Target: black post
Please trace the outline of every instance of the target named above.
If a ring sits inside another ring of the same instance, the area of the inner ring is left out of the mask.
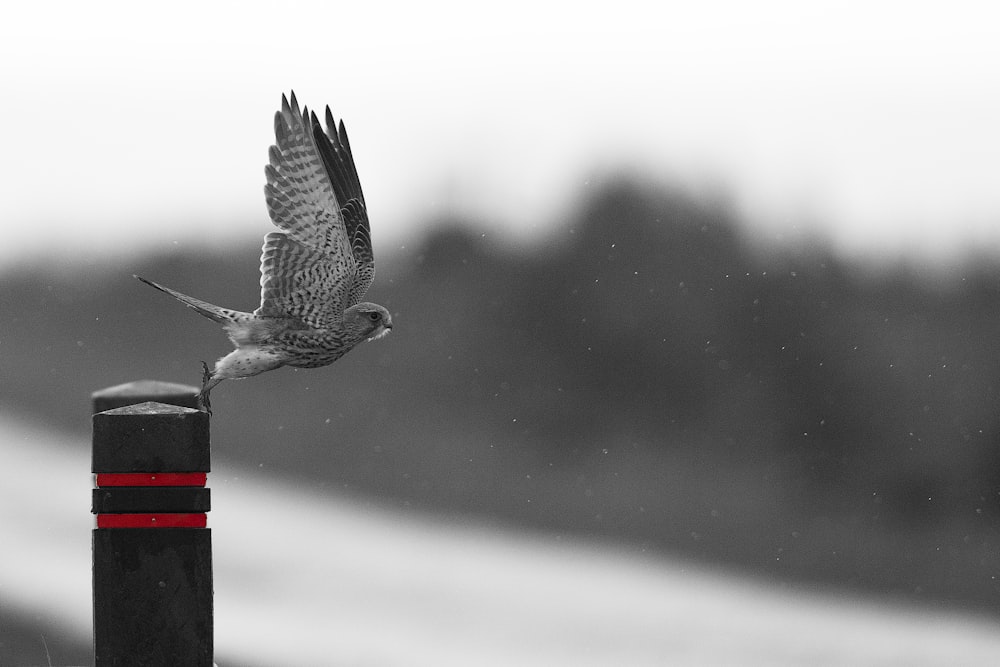
[[[142,380],[93,393],[93,471],[96,476],[92,510],[97,516],[97,527],[93,532],[93,571],[95,659],[96,667],[134,665],[173,667],[183,665],[212,667],[213,661],[213,595],[210,529],[206,528],[206,513],[210,508],[210,490],[205,487],[210,461],[208,414],[194,409],[197,388]]]

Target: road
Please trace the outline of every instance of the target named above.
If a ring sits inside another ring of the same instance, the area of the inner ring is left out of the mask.
[[[618,547],[373,506],[304,489],[283,479],[216,460],[211,476],[216,608],[216,654],[220,667],[265,665],[434,666],[750,666],[898,667],[992,664],[1000,653],[1000,628],[994,620],[959,612],[934,611],[842,595],[789,590],[697,565]],[[0,558],[0,606],[3,612],[49,621],[69,635],[86,638],[91,633],[90,564],[90,444],[84,439],[75,439],[2,415],[0,421],[0,456],[5,470],[0,488],[0,522],[4,535]]]

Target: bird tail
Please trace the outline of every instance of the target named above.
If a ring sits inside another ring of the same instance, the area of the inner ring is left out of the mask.
[[[161,285],[134,274],[135,278],[146,284],[175,298],[205,317],[221,324],[227,324],[232,322],[236,317],[242,313],[228,309],[222,308],[207,302],[194,298]]]

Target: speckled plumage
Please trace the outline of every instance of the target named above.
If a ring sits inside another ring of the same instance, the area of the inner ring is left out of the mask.
[[[283,95],[281,110],[275,114],[275,144],[270,149],[266,175],[265,196],[271,220],[278,230],[266,234],[261,255],[261,304],[253,313],[224,309],[137,276],[139,280],[176,298],[199,313],[221,324],[237,349],[217,361],[213,371],[205,365],[199,403],[210,412],[209,391],[224,380],[248,377],[283,366],[310,368],[331,364],[363,340],[380,338],[392,328],[391,316],[383,306],[360,301],[374,278],[374,263],[366,208],[344,124],[336,124],[328,106],[325,113],[326,130],[307,108],[300,110],[293,92],[290,101]]]

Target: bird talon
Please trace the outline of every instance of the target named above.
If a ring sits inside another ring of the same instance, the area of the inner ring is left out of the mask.
[[[207,392],[200,392],[197,397],[197,404],[199,409],[205,412],[209,415],[213,415],[212,411],[209,396]]]
[[[208,387],[213,375],[213,374],[206,362],[202,361],[203,373],[203,386],[202,390],[197,397],[197,404],[199,409],[212,416],[212,411],[209,396],[209,391]]]

